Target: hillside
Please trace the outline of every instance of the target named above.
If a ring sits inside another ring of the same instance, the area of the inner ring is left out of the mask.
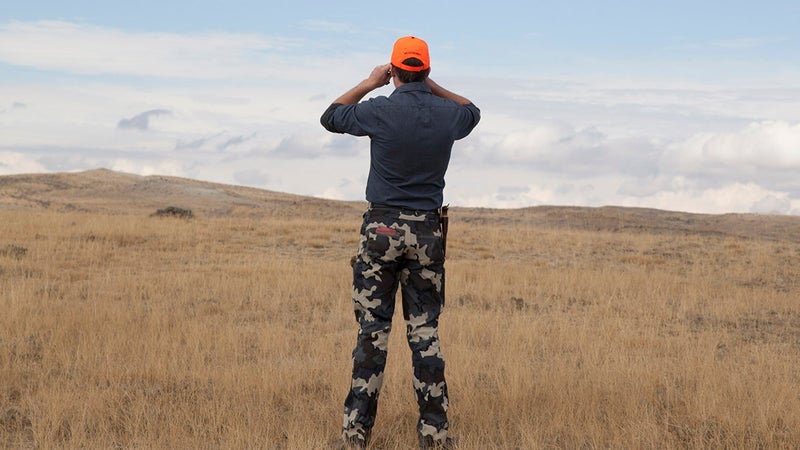
[[[148,215],[159,209],[171,206],[192,210],[196,217],[295,217],[313,214],[324,219],[345,216],[358,217],[365,206],[364,202],[350,202],[327,200],[239,186],[220,184],[167,176],[140,176],[99,169],[76,173],[33,174],[0,176],[0,209],[44,209],[58,211],[80,211],[90,213],[136,215]],[[620,232],[649,232],[730,236],[778,241],[800,242],[800,217],[740,214],[708,215],[640,208],[602,207],[538,206],[518,209],[453,208],[452,216],[466,223],[524,223],[541,227]]]
[[[344,213],[361,211],[362,207],[359,203],[337,202],[238,186],[220,184],[167,176],[142,176],[111,171],[105,168],[76,173],[30,174],[21,175],[0,176],[0,209],[45,209],[59,211],[79,211],[91,213],[122,214],[140,215],[153,213],[158,209],[172,206],[192,210],[195,215],[201,217],[284,216],[303,215],[311,213],[337,216]]]
[[[342,398],[350,382],[355,334],[351,257],[356,249],[363,202],[338,202],[170,177],[142,177],[100,170],[80,173],[0,177],[0,444],[0,448],[259,448],[283,450],[327,449],[340,432]],[[800,217],[690,214],[639,208],[542,206],[515,210],[454,208],[448,246],[447,305],[439,323],[453,400],[452,422],[462,450],[610,448],[707,449],[800,448],[800,303]],[[415,439],[417,414],[402,311],[396,313],[372,449],[406,449]],[[154,218],[150,215],[169,206],[193,210],[192,220]]]

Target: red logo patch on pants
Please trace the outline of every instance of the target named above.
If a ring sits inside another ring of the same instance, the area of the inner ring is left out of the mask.
[[[376,233],[380,235],[384,235],[393,236],[397,235],[397,231],[391,228],[383,226],[380,226],[376,229]]]

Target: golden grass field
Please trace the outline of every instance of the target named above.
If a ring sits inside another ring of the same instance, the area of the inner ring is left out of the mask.
[[[361,205],[239,192],[238,203],[225,211],[208,202],[234,188],[204,185],[209,192],[179,198],[198,213],[192,220],[151,217],[156,205],[177,199],[153,188],[153,179],[132,179],[129,187],[113,176],[101,190],[97,172],[80,178],[59,178],[61,184],[34,178],[0,177],[0,444],[3,448],[324,449],[338,436],[356,329],[350,302],[351,258],[357,244]],[[690,215],[639,210],[547,208],[530,212],[454,209],[448,238],[447,301],[440,328],[451,399],[451,429],[465,449],[795,449],[800,443],[800,218]],[[414,449],[416,413],[402,317],[391,337],[387,372],[371,449]],[[178,186],[198,186],[171,179],[171,193]]]

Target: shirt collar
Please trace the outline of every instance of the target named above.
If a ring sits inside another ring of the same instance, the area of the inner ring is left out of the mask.
[[[422,82],[413,82],[404,84],[397,88],[395,90],[392,94],[397,93],[409,92],[420,91],[430,93],[432,92],[430,88],[426,83]]]

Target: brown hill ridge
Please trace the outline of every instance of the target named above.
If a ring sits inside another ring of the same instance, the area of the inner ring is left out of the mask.
[[[0,209],[46,209],[60,211],[80,211],[94,213],[121,214],[150,214],[159,209],[171,206],[192,210],[195,216],[204,217],[235,216],[285,216],[309,214],[313,211],[325,215],[337,215],[350,210],[357,211],[364,208],[357,202],[338,202],[239,186],[227,185],[169,176],[142,176],[117,172],[105,169],[98,169],[83,172],[0,176]]]
[[[78,211],[90,213],[148,215],[169,206],[192,210],[196,217],[317,217],[321,219],[350,216],[357,221],[366,203],[328,200],[245,187],[166,176],[141,176],[98,169],[76,173],[33,174],[0,176],[0,210],[29,210]],[[744,214],[709,215],[667,211],[643,208],[540,206],[518,209],[452,208],[453,219],[469,223],[513,223],[552,228],[621,232],[645,232],[718,235],[792,242],[800,242],[800,217]]]

